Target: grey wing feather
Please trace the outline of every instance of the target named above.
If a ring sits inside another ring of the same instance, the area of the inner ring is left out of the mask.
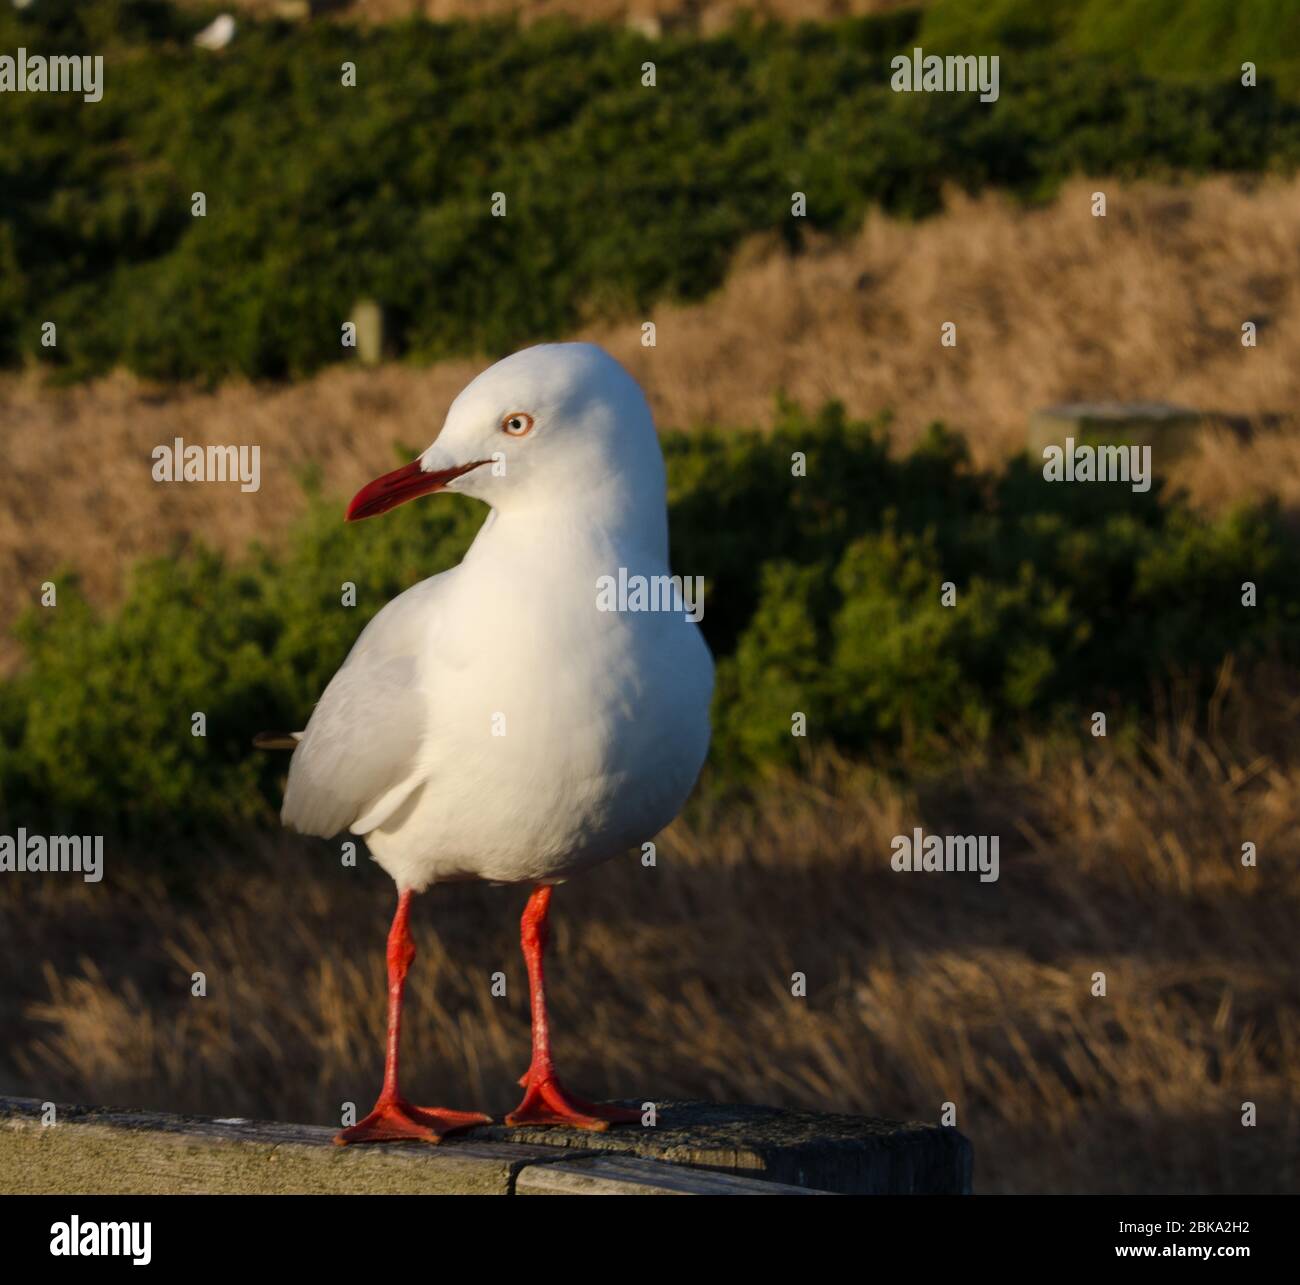
[[[418,760],[428,704],[418,683],[419,607],[427,604],[426,582],[389,603],[364,630],[348,658],[326,688],[293,754],[281,817],[286,827],[326,838],[350,828],[361,834],[379,825],[421,782]]]

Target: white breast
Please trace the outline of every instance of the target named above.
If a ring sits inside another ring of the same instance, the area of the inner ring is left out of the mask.
[[[381,711],[391,726],[368,726],[366,738],[389,736],[401,748],[418,728],[410,770],[393,772],[390,786],[344,804],[356,813],[346,823],[365,836],[375,858],[402,887],[421,889],[433,882],[471,878],[508,882],[558,878],[648,840],[673,818],[690,792],[707,753],[713,666],[698,626],[676,613],[598,611],[596,577],[610,568],[610,551],[571,542],[563,563],[536,548],[523,548],[499,528],[482,534],[463,566],[416,587],[389,605],[371,625],[370,663],[355,654],[334,681],[346,691],[348,669],[358,665],[362,684],[372,686],[379,673],[399,681],[405,655],[416,665],[405,702],[397,691]],[[308,759],[314,738],[324,740],[328,690],[296,755]],[[359,710],[353,701],[342,715],[354,730]]]

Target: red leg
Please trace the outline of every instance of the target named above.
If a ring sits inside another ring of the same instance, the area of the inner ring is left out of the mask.
[[[521,919],[521,944],[529,976],[532,1017],[532,1058],[530,1067],[519,1082],[527,1088],[522,1102],[505,1120],[506,1125],[555,1124],[596,1131],[606,1130],[610,1124],[639,1122],[641,1113],[623,1107],[592,1103],[571,1094],[558,1082],[551,1057],[545,994],[543,958],[549,935],[547,921],[552,888],[547,885],[537,885],[530,897]]]
[[[333,1140],[337,1144],[407,1140],[422,1140],[436,1143],[447,1133],[492,1122],[485,1114],[414,1106],[401,1096],[398,1086],[398,1071],[402,1002],[405,980],[415,953],[408,929],[409,911],[412,893],[408,890],[400,893],[387,944],[388,992],[388,1027],[384,1082],[379,1098],[371,1112],[361,1121],[337,1134]]]

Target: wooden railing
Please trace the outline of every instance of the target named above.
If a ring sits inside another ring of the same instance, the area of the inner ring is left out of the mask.
[[[0,1193],[103,1194],[243,1193],[588,1194],[678,1194],[969,1193],[973,1158],[968,1140],[954,1129],[865,1118],[691,1102],[660,1104],[653,1127],[621,1126],[601,1135],[560,1128],[484,1126],[435,1146],[416,1143],[339,1147],[332,1144],[334,1130],[313,1126],[160,1114],[134,1110],[44,1104],[34,1099],[0,1098]]]

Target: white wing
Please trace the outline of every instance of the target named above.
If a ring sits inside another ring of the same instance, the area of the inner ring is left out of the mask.
[[[319,700],[292,758],[281,816],[284,825],[307,834],[329,837],[346,828],[361,835],[383,823],[424,780],[418,761],[428,713],[428,701],[419,683],[419,657],[428,645],[431,618],[449,572],[418,584],[385,606],[370,622]]]

